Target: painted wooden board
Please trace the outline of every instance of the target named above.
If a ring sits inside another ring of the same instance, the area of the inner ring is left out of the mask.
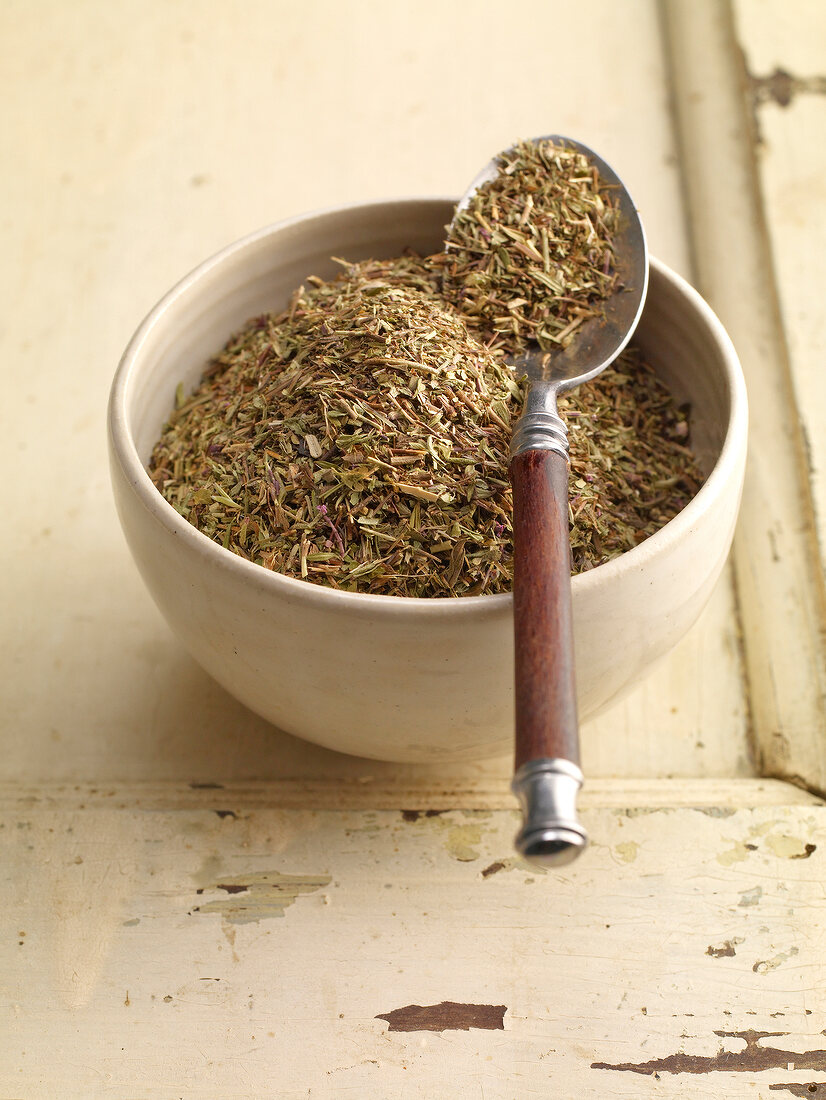
[[[1,201],[7,216],[2,257],[5,460],[4,619],[0,637],[0,862],[0,1097],[362,1097],[369,1098],[675,1097],[768,1099],[826,1094],[826,933],[823,802],[760,771],[823,789],[823,594],[816,554],[823,388],[817,366],[819,300],[801,297],[800,234],[788,190],[820,169],[800,145],[820,117],[811,89],[785,109],[769,98],[757,112],[769,153],[755,161],[738,51],[741,39],[753,74],[815,77],[818,35],[786,36],[789,14],[823,23],[816,1],[596,0],[584,35],[581,11],[557,0],[478,1],[472,8],[431,1],[219,5],[101,0],[7,0],[0,12],[3,106]],[[106,392],[117,358],[140,317],[177,277],[214,250],[257,226],[316,206],[389,195],[455,193],[495,148],[549,127],[580,135],[618,166],[642,208],[654,253],[700,283],[731,330],[749,376],[755,441],[735,562],[694,631],[641,686],[582,732],[589,778],[581,805],[594,844],[577,866],[555,876],[514,863],[507,759],[436,771],[343,758],[270,729],[209,682],[169,635],[129,560],[111,507],[102,430]],[[507,59],[507,86],[477,79]],[[817,476],[810,491],[801,411]]]
[[[518,0],[506,19],[493,0],[464,4],[317,0],[312,7],[250,0],[242,6],[210,4],[208,19],[200,0],[105,3],[101,0],[9,0],[0,7],[0,50],[5,126],[0,127],[0,154],[16,171],[0,174],[0,208],[10,211],[0,265],[7,323],[0,333],[0,356],[12,397],[0,404],[7,454],[6,507],[15,518],[15,538],[0,545],[4,593],[0,781],[205,781],[409,773],[323,752],[270,729],[207,680],[175,641],[153,606],[124,545],[110,495],[104,437],[105,400],[118,357],[145,311],[193,265],[232,240],[266,223],[316,207],[394,195],[458,193],[492,152],[517,138],[554,129],[578,135],[616,164],[642,209],[653,253],[687,274],[689,253],[657,6],[654,0],[599,0],[585,37],[578,9],[558,0]],[[748,704],[728,576],[701,624],[641,687],[583,734],[588,769],[601,776],[750,774]],[[496,761],[444,773],[445,782],[494,773],[507,782],[508,762]],[[507,61],[507,86],[478,78]],[[548,47],[567,39],[580,45],[569,50]]]
[[[826,12],[818,0],[796,0],[788,5],[740,2],[736,6],[738,38],[742,45],[759,144],[758,163],[763,202],[798,407],[802,418],[821,557],[826,567],[826,389],[822,384],[822,366],[826,352],[826,334],[822,307],[824,291],[823,256],[826,249],[826,140]]]
[[[219,806],[171,810],[64,802],[55,809],[7,796],[0,826],[7,931],[0,942],[0,1096],[280,1097],[484,1097],[491,1100],[537,1096],[762,1098],[817,1094],[826,1087],[826,899],[826,810],[815,805],[638,809],[586,808],[585,821],[595,843],[578,864],[554,875],[531,871],[513,858],[514,812],[467,810],[437,812],[286,810],[247,805],[229,794]]]

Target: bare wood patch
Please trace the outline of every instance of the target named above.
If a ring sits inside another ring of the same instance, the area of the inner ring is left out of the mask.
[[[217,883],[211,889],[224,891],[227,897],[213,900],[192,910],[201,914],[218,913],[227,923],[238,924],[249,923],[273,917],[283,917],[286,908],[294,904],[299,895],[312,893],[328,885],[331,881],[330,875],[289,875],[274,871],[251,873]],[[197,894],[203,894],[206,888],[199,888]]]
[[[711,945],[706,949],[706,954],[714,958],[733,957],[736,955],[736,946],[743,942],[743,938],[739,937],[734,937],[729,940],[725,940],[722,944],[717,946]]]
[[[798,94],[826,95],[826,76],[819,75],[799,77],[777,66],[773,72],[765,76],[758,76],[748,73],[748,81],[749,91],[755,105],[771,101],[783,108],[788,107]]]
[[[659,1059],[653,1059],[643,1063],[623,1063],[613,1064],[602,1062],[591,1063],[591,1069],[617,1070],[649,1075],[662,1072],[702,1074],[712,1072],[756,1072],[773,1069],[826,1071],[826,1049],[799,1052],[761,1045],[761,1040],[770,1037],[781,1037],[787,1034],[748,1030],[739,1032],[714,1031],[718,1037],[742,1039],[746,1045],[743,1050],[734,1052],[721,1049],[713,1056],[702,1056],[678,1052]]]
[[[461,1030],[466,1031],[471,1029],[504,1030],[504,1017],[508,1006],[461,1003],[445,1001],[438,1004],[426,1006],[410,1005],[374,1017],[387,1021],[389,1025],[388,1030],[401,1032]]]

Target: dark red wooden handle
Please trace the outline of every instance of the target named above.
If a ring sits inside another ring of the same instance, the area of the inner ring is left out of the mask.
[[[515,665],[516,736],[515,767],[538,758],[563,758],[579,765],[579,752],[574,670],[568,506],[568,472],[566,459],[555,451],[533,450],[514,456],[509,467],[513,493]]]

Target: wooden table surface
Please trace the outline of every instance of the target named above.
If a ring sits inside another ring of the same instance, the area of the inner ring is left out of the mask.
[[[823,261],[826,243],[826,8],[817,0],[594,0],[585,7],[553,0],[459,1],[287,0],[4,0],[0,5],[2,68],[2,416],[4,447],[3,629],[0,635],[0,846],[5,874],[0,923],[0,1097],[569,1098],[826,1096],[826,589],[826,407]],[[718,310],[742,358],[751,402],[751,447],[741,516],[730,564],[699,624],[626,699],[583,728],[583,818],[595,842],[581,861],[557,874],[537,873],[513,858],[509,759],[430,769],[352,759],[297,741],[250,714],[207,678],[173,638],[142,585],[119,530],[109,489],[104,428],[107,390],[121,351],[143,315],[179,277],[221,246],[260,226],[310,209],[377,197],[457,194],[491,153],[515,139],[554,130],[580,137],[618,168],[641,207],[653,253],[689,278]]]

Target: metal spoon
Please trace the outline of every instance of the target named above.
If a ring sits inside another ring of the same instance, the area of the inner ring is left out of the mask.
[[[547,868],[572,862],[587,844],[587,835],[576,815],[576,797],[584,779],[580,767],[574,672],[568,508],[568,432],[557,411],[557,395],[596,376],[611,363],[627,344],[642,313],[648,282],[648,257],[644,230],[629,193],[611,167],[587,147],[566,137],[552,135],[533,139],[572,147],[586,156],[618,200],[619,219],[613,239],[617,289],[602,302],[602,316],[583,323],[567,348],[547,352],[535,347],[511,360],[516,374],[528,376],[530,385],[523,412],[513,432],[509,472],[513,493],[516,750],[512,788],[521,805],[524,820],[515,842],[517,851],[530,862]],[[478,174],[456,208],[455,218],[480,186],[498,174],[496,157]]]

